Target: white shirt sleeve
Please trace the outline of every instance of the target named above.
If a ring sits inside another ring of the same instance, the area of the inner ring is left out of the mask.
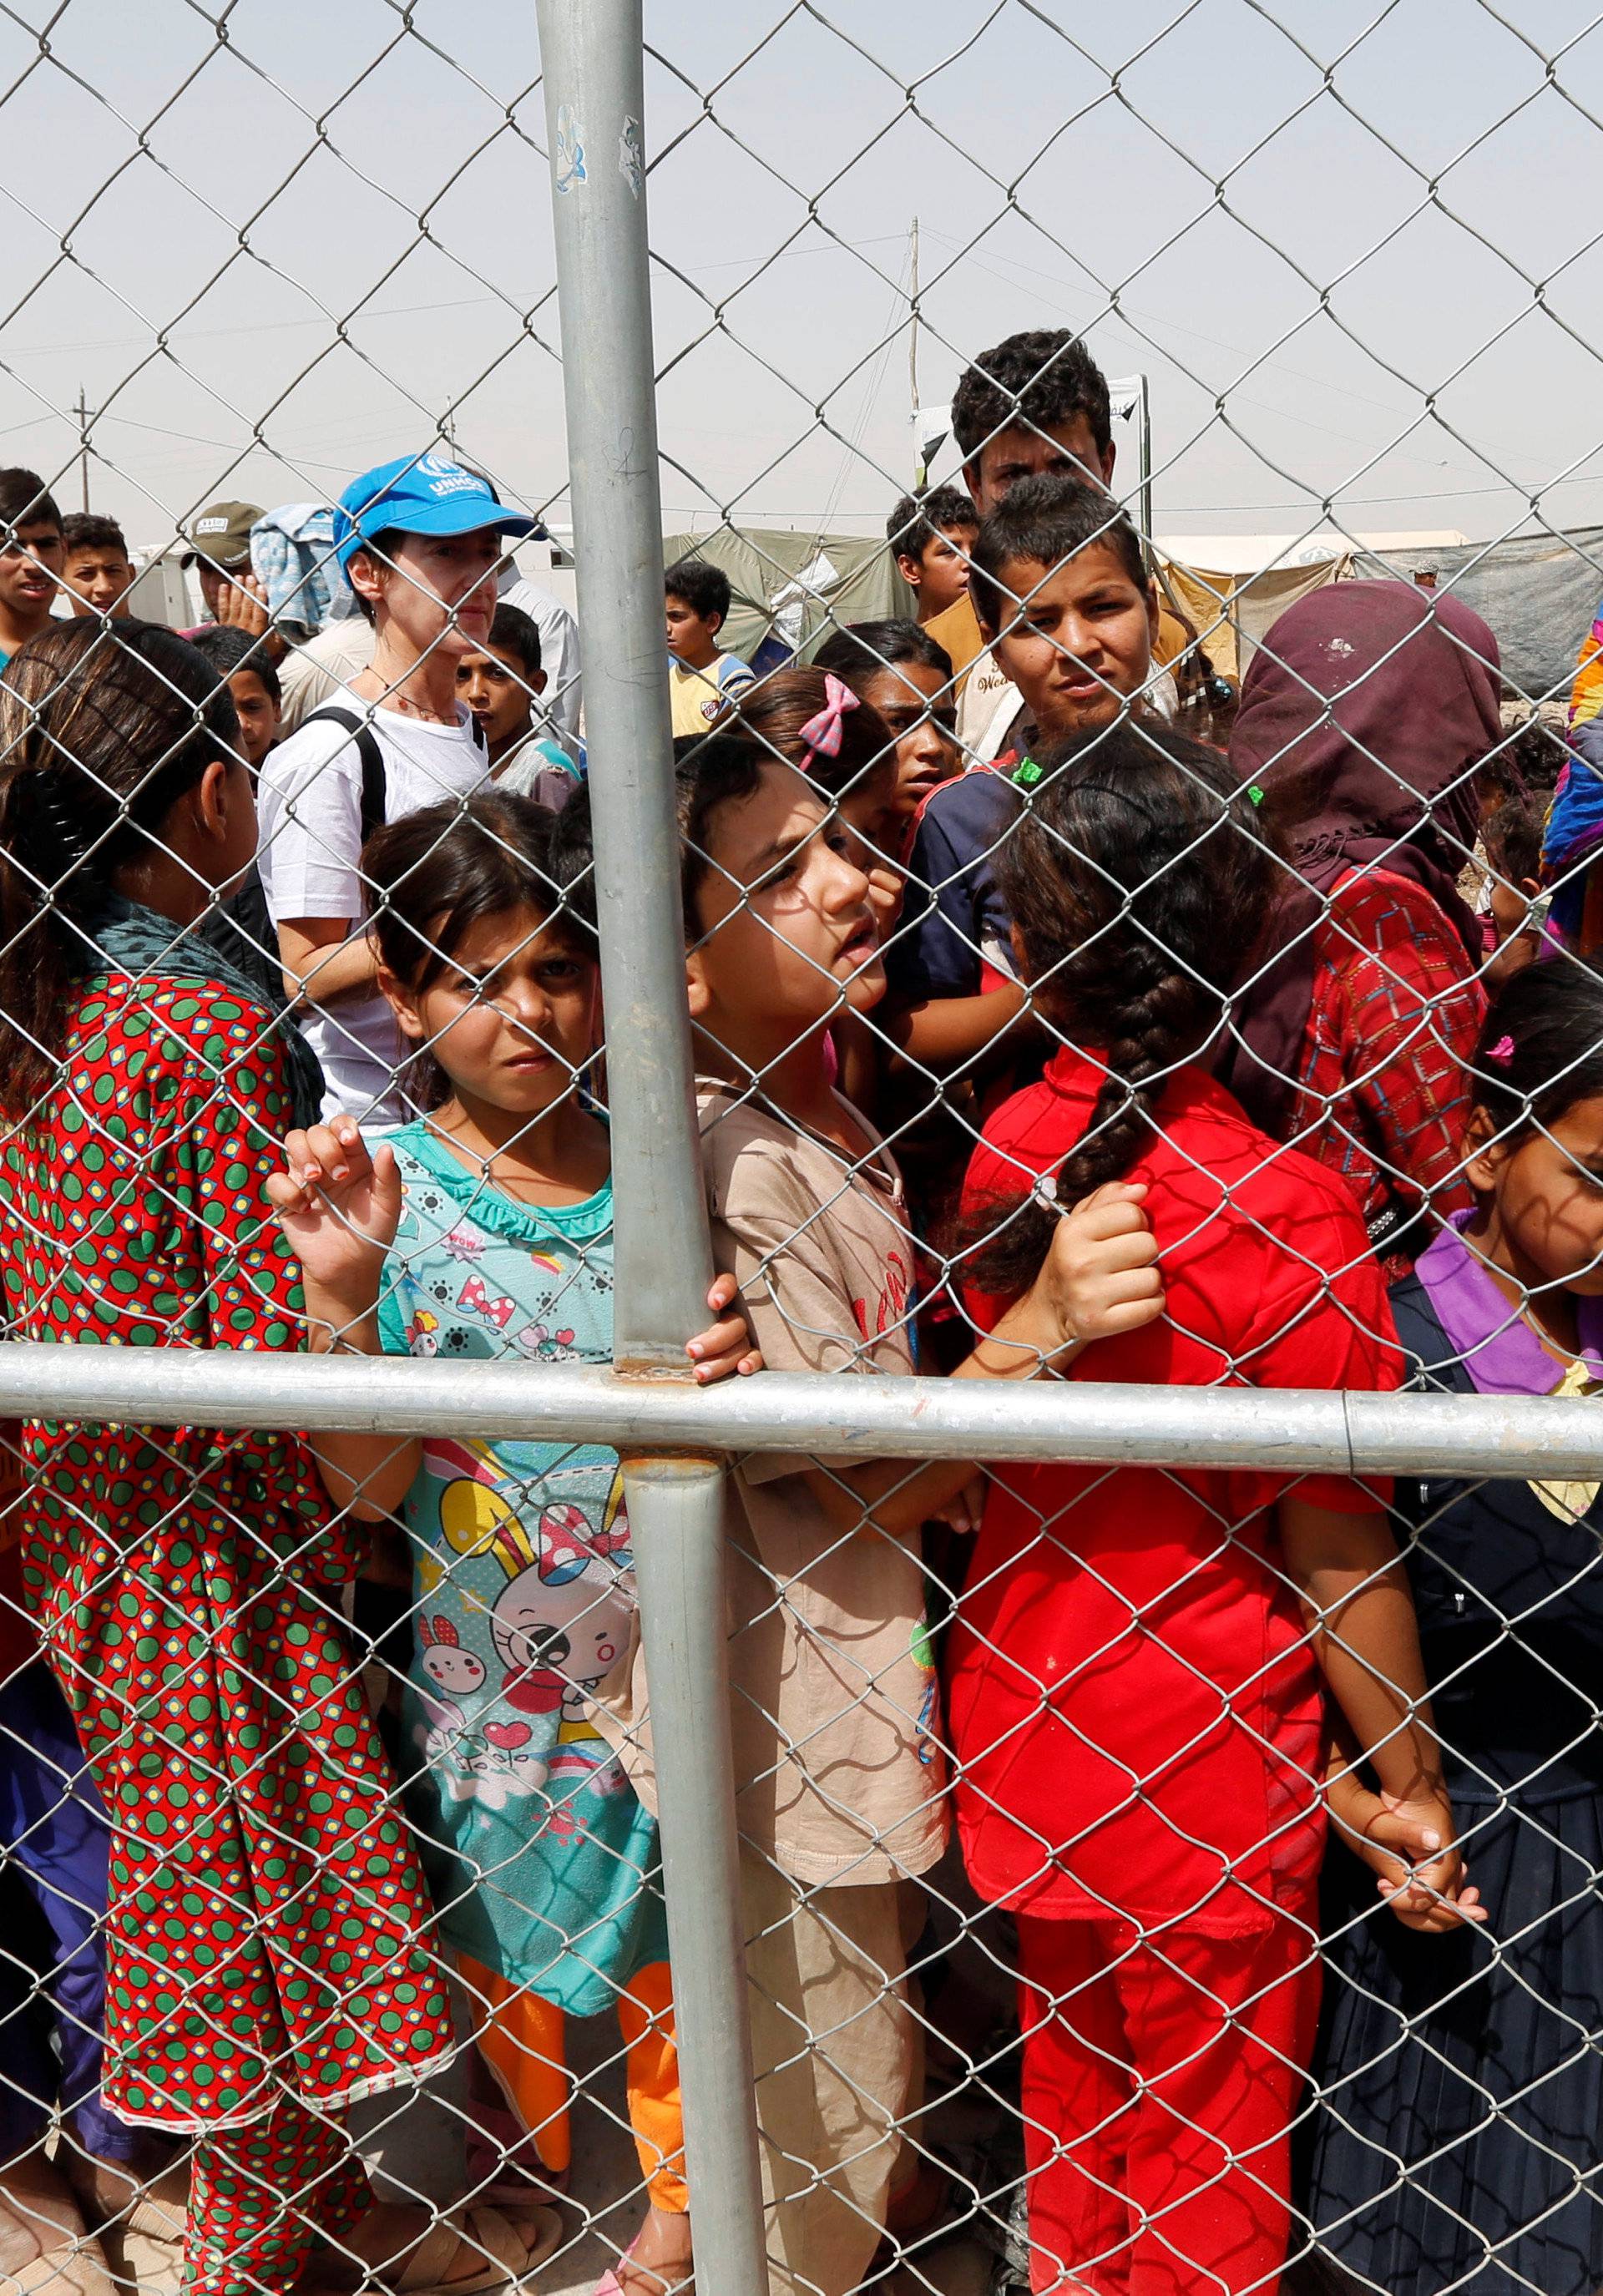
[[[358,863],[361,848],[361,760],[354,737],[339,726],[314,723],[267,752],[259,769],[258,793],[259,872],[273,922],[307,918],[360,919],[366,908]]]

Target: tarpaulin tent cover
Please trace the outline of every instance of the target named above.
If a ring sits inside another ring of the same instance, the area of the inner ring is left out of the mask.
[[[1496,543],[1389,553],[1385,559],[1355,552],[1349,570],[1354,578],[1373,578],[1434,570],[1438,591],[1450,589],[1482,616],[1497,637],[1504,681],[1532,700],[1567,700],[1579,652],[1603,597],[1603,527],[1587,527],[1555,535],[1524,536]]]
[[[1239,682],[1262,639],[1277,617],[1303,594],[1345,577],[1351,562],[1345,558],[1327,558],[1307,564],[1272,566],[1258,573],[1208,572],[1172,557],[1159,560],[1160,578],[1172,599],[1198,630],[1203,652],[1215,671]]]
[[[809,658],[812,642],[822,644],[834,627],[855,621],[914,615],[916,603],[883,538],[765,529],[736,531],[725,527],[704,535],[679,534],[665,537],[665,564],[684,556],[699,556],[720,567],[729,577],[733,593],[732,611],[721,641],[726,649],[750,661],[766,639],[776,638],[786,652]]]

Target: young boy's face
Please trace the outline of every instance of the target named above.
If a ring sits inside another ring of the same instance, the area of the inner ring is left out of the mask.
[[[547,680],[544,670],[528,670],[519,658],[508,650],[489,646],[462,657],[456,668],[457,697],[481,726],[492,752],[521,736],[530,724],[533,696],[544,691]]]
[[[127,594],[135,578],[135,570],[126,554],[110,545],[97,544],[75,546],[64,553],[63,580],[71,594],[72,611],[78,617],[93,615],[128,618],[130,611]]]
[[[692,1015],[713,1037],[746,1057],[773,1058],[847,1009],[869,1010],[884,996],[886,984],[868,876],[853,857],[855,833],[800,772],[777,761],[764,767],[754,794],[719,808],[707,826],[711,863],[698,896],[698,920],[705,939],[686,958]]]
[[[999,571],[1005,588],[1025,603],[1010,614],[1010,627],[991,636],[991,651],[1004,675],[1017,685],[1042,737],[1053,737],[1115,722],[1125,698],[1140,693],[1150,675],[1150,651],[1158,619],[1155,594],[1133,581],[1114,549],[1104,543],[1092,543],[1050,572],[1037,561],[1008,561]]]
[[[980,520],[990,515],[1020,478],[1064,470],[1073,476],[1108,486],[1111,480],[1116,451],[1111,441],[1106,449],[1098,448],[1087,415],[1078,412],[1065,422],[1043,428],[1028,424],[1010,425],[983,442],[974,459],[965,466],[964,476]]]
[[[15,619],[25,625],[37,621],[41,625],[48,617],[57,592],[63,555],[63,543],[60,528],[51,521],[22,521],[0,548],[0,602]]]
[[[719,636],[723,624],[723,615],[714,612],[704,616],[698,614],[688,601],[670,592],[666,596],[666,626],[667,651],[677,660],[691,667],[706,668],[717,657]]]
[[[965,594],[969,586],[969,556],[977,536],[977,526],[970,524],[943,529],[927,541],[921,554],[899,553],[897,562],[905,578],[917,594],[919,620],[925,623],[945,611]]]
[[[281,711],[255,669],[247,668],[235,672],[227,681],[240,726],[239,753],[252,769],[258,768],[277,734]]]

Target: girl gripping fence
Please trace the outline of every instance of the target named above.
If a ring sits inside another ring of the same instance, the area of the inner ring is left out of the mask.
[[[1386,1790],[1452,1840],[1411,1604],[1379,1495],[1344,1478],[1051,1465],[998,1470],[950,1648],[949,1714],[964,1862],[979,1893],[1018,1915],[1022,1981],[1024,2104],[1034,2288],[1149,2295],[1272,2287],[1286,2251],[1290,2127],[1313,2038],[1319,1979],[1316,1884],[1323,1835],[1321,1678]],[[1157,1383],[1364,1388],[1394,1383],[1396,1357],[1379,1273],[1344,1184],[1256,1131],[1201,1064],[1261,930],[1275,869],[1251,804],[1213,752],[1165,734],[1122,728],[1052,749],[1002,865],[1020,964],[1059,1046],[1043,1078],[993,1117],[966,1184],[972,1309],[982,1326],[1035,1275],[1064,1207],[1086,1195],[1133,1234],[1149,1224],[1160,1250],[1163,1311],[1084,1351],[1070,1376]],[[1435,1874],[1439,1896],[1457,1888],[1451,1849]]]
[[[691,2244],[656,1826],[593,1720],[592,1695],[628,1650],[634,1599],[627,1520],[615,1453],[554,1439],[464,1444],[445,1435],[410,1445],[403,1513],[412,1545],[418,1637],[405,1710],[412,1767],[406,1792],[447,1939],[476,2010],[479,2046],[519,2127],[516,2150],[539,2180],[560,2186],[569,2161],[563,2018],[616,2006],[627,2045],[629,2110],[651,2209],[615,2278],[633,2296],[650,2296],[689,2276]],[[374,890],[380,986],[429,1069],[419,1089],[438,1103],[368,1154],[352,1119],[291,1135],[274,1195],[306,1267],[309,1309],[375,1350],[481,1358],[606,1363],[611,1356],[612,1218],[607,1132],[581,1086],[596,1043],[598,980],[593,942],[545,874],[552,817],[523,796],[495,791],[412,815],[369,840],[363,868]],[[721,1319],[688,1346],[702,1380],[760,1365],[724,1277],[708,1297]]]
[[[1468,1481],[1435,1474],[1399,1483],[1397,1497],[1444,1761],[1474,1880],[1477,1921],[1441,1928],[1439,1904],[1403,1886],[1406,1860],[1431,1860],[1437,1848],[1419,1814],[1395,1810],[1350,1763],[1332,1781],[1329,1801],[1342,1830],[1323,1878],[1327,1989],[1309,2215],[1330,2253],[1364,2284],[1435,2292],[1538,2286],[1549,2296],[1589,2296],[1603,2279],[1603,2229],[1591,2193],[1603,2152],[1603,2070],[1595,2045],[1603,1966],[1594,1878],[1603,1859],[1603,1763],[1590,1685],[1603,1631],[1603,1511],[1596,1482]],[[1412,1384],[1430,1391],[1552,1396],[1573,1412],[1603,1383],[1603,999],[1596,974],[1562,955],[1520,972],[1492,1006],[1469,1066],[1470,1115],[1461,1152],[1475,1208],[1454,1217],[1391,1294]]]

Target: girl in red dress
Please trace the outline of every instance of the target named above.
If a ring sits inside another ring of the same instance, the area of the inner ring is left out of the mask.
[[[429,2231],[421,2210],[377,2210],[343,2130],[344,2108],[356,2097],[417,2082],[452,2046],[425,1889],[342,1623],[338,1588],[359,1566],[365,1525],[402,1496],[408,1448],[367,1435],[320,1438],[32,1421],[23,1428],[30,1484],[23,1536],[24,1587],[111,1820],[105,2101],[126,2121],[194,2136],[186,2257],[190,2296],[290,2287],[316,2234],[455,2296],[507,2281],[529,2261],[521,2230],[487,2210]],[[315,1113],[320,1081],[309,1054],[192,926],[252,858],[255,807],[226,685],[181,640],[145,623],[61,623],[14,656],[0,686],[0,1256],[5,1321],[14,1337],[90,1345],[273,1349],[304,1344],[299,1274],[264,1193],[286,1128]]]
[[[1316,2020],[1325,1691],[1386,1785],[1451,1838],[1410,1600],[1379,1491],[1340,1476],[1048,1465],[997,1471],[951,1647],[950,1710],[962,1850],[975,1888],[1018,1920],[1033,2287],[1134,2296],[1274,2290],[1287,2246],[1289,2133]],[[1250,802],[1215,753],[1149,727],[1082,737],[1041,757],[1046,772],[1001,859],[1023,973],[1060,1046],[1042,1078],[990,1120],[966,1183],[965,1233],[980,1240],[968,1304],[982,1325],[1035,1275],[1064,1208],[1110,1182],[1130,1182],[1120,1217],[1157,1241],[1165,1311],[1077,1357],[1069,1377],[1177,1385],[1384,1389],[1399,1375],[1389,1311],[1355,1201],[1338,1177],[1257,1132],[1203,1064],[1268,914],[1278,869]],[[1449,1856],[1435,1885],[1456,1886]]]

